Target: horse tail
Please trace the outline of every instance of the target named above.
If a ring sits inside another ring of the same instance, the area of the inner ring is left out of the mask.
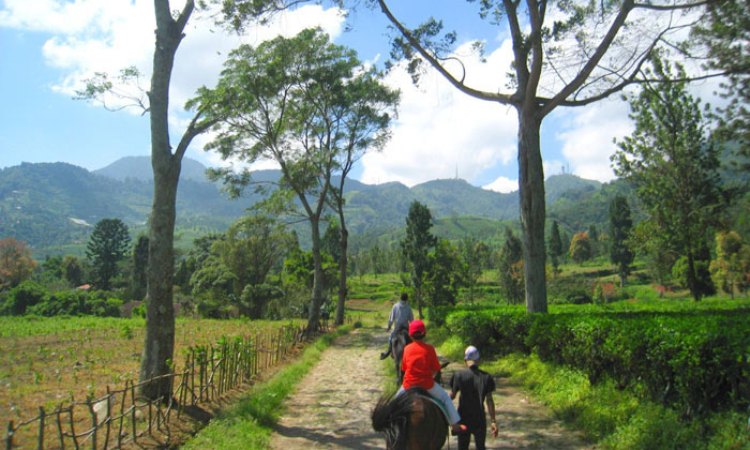
[[[388,449],[398,450],[405,449],[409,419],[412,409],[412,396],[407,393],[397,396],[393,394],[382,396],[378,401],[371,415],[372,426],[375,431],[385,433],[385,437]]]

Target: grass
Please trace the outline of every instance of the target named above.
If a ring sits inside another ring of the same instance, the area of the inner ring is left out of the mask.
[[[237,404],[221,414],[191,440],[181,447],[185,449],[263,449],[268,448],[273,427],[284,411],[282,407],[283,402],[301,380],[320,359],[323,352],[335,338],[350,331],[350,327],[340,327],[336,332],[322,336],[314,343],[306,348],[302,355],[297,361],[282,369],[266,382],[255,385],[247,396],[240,400]]]
[[[536,356],[510,355],[495,361],[486,362],[482,368],[490,372],[508,375],[513,383],[518,383],[538,400],[548,407],[569,426],[582,431],[588,440],[605,449],[750,449],[750,438],[746,428],[747,418],[737,413],[716,413],[700,421],[684,422],[675,411],[655,403],[645,401],[626,391],[618,390],[611,381],[591,385],[585,375],[578,371],[541,362]]]

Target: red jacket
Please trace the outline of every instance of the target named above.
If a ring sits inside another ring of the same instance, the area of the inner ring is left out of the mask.
[[[405,390],[414,387],[420,387],[429,390],[434,386],[434,375],[441,370],[441,366],[436,354],[434,347],[421,341],[414,341],[405,347],[402,362],[402,369],[404,373],[403,386]]]

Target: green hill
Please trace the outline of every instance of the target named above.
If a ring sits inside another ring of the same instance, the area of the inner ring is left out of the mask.
[[[149,157],[128,157],[93,172],[65,163],[25,164],[0,170],[0,237],[14,237],[29,243],[37,255],[58,253],[65,246],[85,243],[93,224],[104,218],[120,218],[136,232],[144,230],[151,207],[152,186],[150,161]],[[495,236],[502,222],[518,221],[518,193],[502,194],[485,190],[457,178],[431,181],[410,188],[398,182],[370,185],[347,179],[345,195],[347,220],[354,242],[364,245],[376,239],[387,241],[397,239],[404,225],[410,204],[417,199],[430,209],[436,221],[436,233],[443,238],[459,239],[469,235],[484,239]],[[186,239],[211,231],[222,231],[261,198],[259,194],[247,193],[238,199],[229,199],[219,185],[204,179],[206,168],[196,161],[185,159],[177,196],[177,221],[178,235]],[[600,198],[601,183],[562,174],[548,179],[546,194],[551,212],[572,226],[592,220],[600,221],[607,214],[601,203],[606,201],[606,195]],[[280,175],[277,170],[253,172],[254,180],[275,183]],[[304,246],[306,236],[304,223],[297,225]]]

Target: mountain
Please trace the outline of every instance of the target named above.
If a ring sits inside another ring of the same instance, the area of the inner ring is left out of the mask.
[[[56,246],[85,242],[94,224],[104,218],[120,218],[134,230],[144,230],[151,206],[152,181],[149,157],[128,157],[93,172],[66,163],[34,164],[28,163],[0,170],[0,238],[10,236],[28,242],[37,254]],[[430,181],[410,188],[398,182],[370,185],[354,180],[347,180],[345,192],[347,221],[351,234],[369,240],[396,234],[403,228],[410,204],[416,200],[426,205],[436,220],[436,229],[454,238],[468,235],[491,235],[501,221],[516,221],[518,217],[518,193],[502,194],[481,189],[459,179],[445,179]],[[222,231],[262,197],[258,194],[247,192],[237,199],[230,199],[220,186],[205,179],[206,168],[196,161],[185,159],[178,189],[177,204],[177,230],[193,230],[193,234]],[[599,183],[567,175],[561,175],[548,179],[546,193],[548,200],[571,202],[590,197],[598,191]],[[275,183],[281,175],[277,170],[255,171],[252,178],[257,181]],[[305,235],[302,223],[300,237]]]
[[[93,171],[94,174],[122,181],[129,179],[134,179],[142,181],[149,181],[153,180],[153,172],[151,168],[150,157],[146,156],[132,156],[122,158],[107,166],[97,170]],[[181,181],[189,180],[201,182],[207,182],[206,172],[207,168],[198,161],[188,158],[183,158],[180,176]]]

